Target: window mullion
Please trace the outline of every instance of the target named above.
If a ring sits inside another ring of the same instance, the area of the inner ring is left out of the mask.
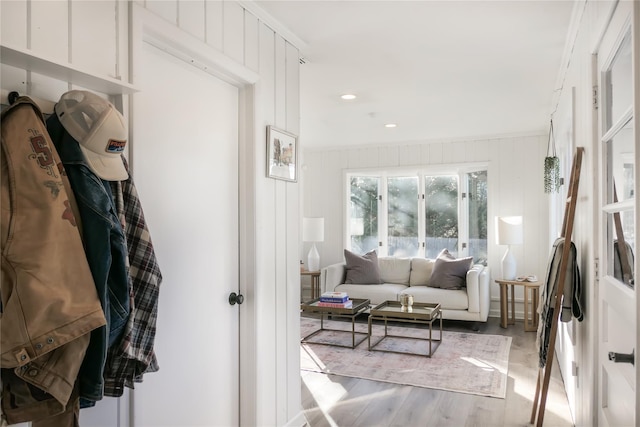
[[[388,176],[386,173],[381,175],[381,180],[379,194],[379,222],[378,232],[379,236],[378,256],[387,256],[388,252],[388,208],[389,210],[388,201]]]
[[[469,252],[469,186],[468,173],[461,173],[459,176],[459,181],[460,183],[458,197],[459,202],[458,207],[458,249],[460,256],[467,256]],[[463,249],[463,243],[466,243],[465,247]],[[467,197],[462,197],[463,194]]]
[[[426,244],[425,240],[426,230],[426,220],[425,191],[425,177],[423,173],[419,173],[418,176],[419,184],[418,199],[418,213],[419,217],[418,226],[418,246],[419,244],[418,255],[420,257],[425,257],[426,251]]]

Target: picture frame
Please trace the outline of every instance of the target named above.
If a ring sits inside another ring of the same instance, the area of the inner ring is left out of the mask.
[[[267,177],[277,179],[293,182],[297,182],[298,174],[298,155],[297,136],[289,132],[277,128],[273,126],[267,126],[267,156],[266,171]]]

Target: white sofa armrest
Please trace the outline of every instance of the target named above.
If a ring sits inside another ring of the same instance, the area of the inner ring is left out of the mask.
[[[338,263],[327,266],[321,269],[320,284],[320,288],[321,293],[326,292],[330,292],[334,291],[337,286],[343,284],[345,279],[346,269],[345,263]]]
[[[490,301],[490,291],[489,282],[490,274],[489,267],[486,267],[480,264],[476,264],[467,272],[466,281],[468,300],[469,305],[468,310],[471,313],[480,313],[481,319],[485,322],[488,316]]]

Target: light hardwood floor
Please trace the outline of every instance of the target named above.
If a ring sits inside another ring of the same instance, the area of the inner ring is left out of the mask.
[[[479,334],[507,335],[512,337],[506,398],[502,399],[366,380],[341,376],[302,371],[302,402],[309,427],[337,426],[341,427],[354,426],[372,427],[385,426],[403,426],[408,427],[433,426],[529,426],[538,370],[537,349],[535,345],[536,332],[524,332],[522,320],[504,330],[499,325],[499,318],[490,318],[488,322],[475,324]],[[566,427],[573,425],[561,376],[554,360],[543,426]],[[472,324],[467,322],[445,321],[444,329],[451,331],[471,331]]]

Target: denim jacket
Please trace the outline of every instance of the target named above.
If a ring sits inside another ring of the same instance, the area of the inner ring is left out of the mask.
[[[104,393],[104,385],[103,374],[108,348],[118,341],[127,322],[130,311],[130,279],[128,265],[126,239],[116,212],[109,182],[99,178],[90,169],[78,144],[68,133],[55,114],[47,118],[47,129],[65,167],[70,183],[78,204],[82,225],[82,236],[87,258],[107,322],[106,326],[92,332],[90,343],[79,374],[79,390],[82,406],[92,406],[92,402],[100,400]]]

